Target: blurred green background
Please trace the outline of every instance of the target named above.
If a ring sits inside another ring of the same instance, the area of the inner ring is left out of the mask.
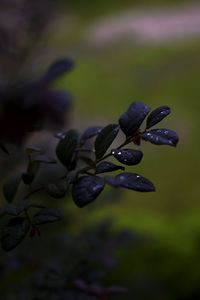
[[[33,61],[39,65],[43,60],[48,64],[55,56],[71,56],[76,62],[75,70],[57,82],[55,86],[69,89],[75,97],[72,119],[72,126],[81,130],[92,125],[104,125],[115,122],[133,101],[140,100],[146,103],[153,109],[160,105],[165,104],[171,107],[172,113],[160,126],[170,128],[178,132],[181,140],[176,149],[165,146],[157,146],[143,143],[141,147],[145,155],[141,164],[132,169],[153,181],[156,186],[156,192],[149,194],[132,192],[114,193],[108,188],[100,198],[89,208],[82,210],[75,208],[74,213],[81,224],[92,223],[108,216],[117,220],[117,228],[129,228],[151,239],[150,243],[135,249],[125,249],[118,253],[120,262],[117,271],[111,272],[110,278],[130,287],[128,299],[156,299],[197,299],[195,295],[199,292],[200,268],[200,204],[199,173],[200,168],[199,151],[200,145],[199,130],[200,122],[199,113],[200,109],[199,94],[200,46],[200,21],[200,6],[197,1],[166,1],[162,0],[146,1],[107,1],[60,1],[61,5],[46,35],[45,41],[40,42],[40,56]],[[158,281],[161,285],[157,288]]]

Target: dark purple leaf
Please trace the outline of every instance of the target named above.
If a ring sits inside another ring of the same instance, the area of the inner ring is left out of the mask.
[[[96,158],[99,159],[104,155],[116,137],[119,131],[119,126],[116,124],[111,124],[103,128],[97,137],[95,141],[95,150]]]
[[[63,75],[71,70],[74,66],[74,62],[70,59],[66,59],[61,59],[52,64],[47,71],[47,72],[44,77],[45,82],[48,84],[57,79],[58,77]]]
[[[134,165],[139,164],[143,156],[143,154],[142,152],[138,150],[128,149],[113,149],[112,151],[112,155],[120,162],[126,165]]]
[[[153,144],[159,145],[163,145],[176,146],[179,140],[179,138],[176,132],[173,131],[168,129],[163,129],[163,128],[161,129],[156,129],[148,131],[142,134],[142,138],[143,140],[151,142]]]
[[[69,186],[69,182],[66,181],[68,180],[59,180],[59,181],[52,183],[48,184],[47,189],[48,194],[52,197],[57,199],[61,198],[65,196]]]
[[[78,143],[78,140],[79,136],[77,131],[72,129],[73,130],[69,130],[65,135],[64,139],[61,139],[58,144],[56,148],[56,154],[60,162],[67,167],[70,165],[74,152],[75,149]]]
[[[81,177],[73,184],[72,189],[72,196],[75,203],[78,207],[82,207],[94,201],[103,190],[105,185],[104,180],[103,178],[91,176],[85,176]]]
[[[20,201],[22,202],[14,203],[10,203],[6,204],[4,208],[1,209],[0,217],[1,215],[1,217],[7,215],[17,216],[23,212],[27,206],[28,205],[26,201]]]
[[[120,187],[121,187],[138,191],[145,192],[150,192],[155,190],[155,188],[153,184],[147,179],[143,177],[140,175],[133,173],[124,172],[116,176],[115,179]]]
[[[90,127],[85,130],[82,135],[80,141],[81,144],[84,144],[86,140],[90,139],[91,138],[92,138],[100,133],[102,129],[102,127],[96,126],[92,127]]]
[[[119,122],[121,128],[127,137],[129,137],[133,136],[136,131],[137,131],[148,113],[149,113],[150,109],[147,105],[141,102],[135,102],[131,104],[126,112],[120,117]]]
[[[28,219],[23,217],[14,217],[16,218],[11,218],[8,223],[5,227],[3,227],[1,239],[2,249],[6,251],[10,251],[12,250],[24,239],[28,232],[30,228],[30,223]]]
[[[61,215],[59,210],[55,208],[43,208],[33,216],[32,220],[32,224],[35,225],[40,225],[53,222],[58,221],[61,219]]]
[[[36,155],[35,158],[32,159],[33,164],[34,163],[38,163],[51,164],[56,164],[57,162],[55,159],[46,155]]]
[[[119,187],[119,183],[116,179],[115,177],[107,176],[105,178],[104,176],[105,183],[111,185],[111,186],[116,188]]]
[[[155,188],[153,184],[147,179],[140,175],[133,173],[124,172],[114,177],[106,177],[105,179],[106,183],[107,183],[114,187],[121,187],[137,191],[144,192],[150,192],[155,190]]]
[[[171,111],[169,107],[167,106],[161,106],[151,112],[148,117],[147,120],[146,124],[146,128],[148,129],[158,123],[162,120],[168,115],[169,115]]]
[[[119,166],[109,162],[104,161],[102,162],[101,163],[97,165],[96,170],[96,174],[102,173],[115,171],[118,170],[122,170],[126,169],[122,166]]]

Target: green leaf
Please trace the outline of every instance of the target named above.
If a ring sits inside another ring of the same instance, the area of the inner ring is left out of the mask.
[[[35,214],[32,219],[32,224],[35,225],[40,225],[53,222],[58,221],[61,219],[61,215],[59,210],[55,208],[43,208]]]
[[[75,148],[77,147],[79,135],[77,131],[72,129],[67,132],[64,138],[60,140],[56,148],[56,154],[59,160],[64,166],[69,167],[72,160]]]
[[[12,250],[24,239],[30,228],[30,223],[28,219],[23,217],[14,217],[16,218],[11,218],[5,227],[3,227],[1,238],[1,241],[2,249],[6,251],[10,251]]]
[[[98,159],[102,158],[116,137],[119,131],[119,126],[116,124],[110,124],[102,129],[102,130],[97,137],[95,141],[95,149],[96,159]]]
[[[14,199],[18,189],[21,179],[21,174],[17,174],[6,181],[3,187],[3,193],[5,198],[7,202],[12,202]]]

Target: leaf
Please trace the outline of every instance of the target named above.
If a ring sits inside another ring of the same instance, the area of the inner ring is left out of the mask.
[[[72,189],[72,196],[75,203],[78,207],[82,207],[94,201],[103,190],[105,185],[104,180],[103,178],[91,176],[85,176],[81,177],[73,184]]]
[[[44,77],[44,80],[46,84],[47,84],[53,81],[58,77],[61,76],[67,72],[68,72],[74,67],[74,63],[71,59],[65,58],[66,59],[61,59],[55,62],[51,65],[47,71],[47,72]]]
[[[48,194],[54,198],[58,198],[57,199],[61,198],[65,196],[69,186],[69,182],[68,182],[64,180],[61,180],[57,181],[58,182],[48,184],[47,189]]]
[[[121,187],[137,191],[144,192],[148,192],[155,191],[155,188],[153,184],[147,179],[142,176],[135,173],[131,173],[125,172],[118,175],[113,178],[107,177],[106,180],[107,183],[115,187]]]
[[[146,141],[148,141],[153,144],[160,145],[167,145],[175,147],[177,144],[179,140],[179,138],[176,132],[173,131],[168,129],[154,129],[156,130],[151,130],[142,134],[142,139]]]
[[[61,219],[61,215],[59,210],[55,208],[43,208],[35,214],[32,219],[32,224],[35,225],[40,225],[53,222],[58,221]]]
[[[100,159],[105,154],[107,150],[110,146],[116,137],[119,131],[119,126],[116,124],[111,124],[103,128],[97,137],[95,141],[95,149],[96,159]]]
[[[3,216],[8,215],[17,216],[25,210],[26,207],[27,209],[27,202],[25,201],[20,201],[22,202],[14,203],[10,203],[6,204],[4,208],[2,209],[1,210],[0,216],[2,217]]]
[[[147,115],[149,113],[150,109],[147,105],[141,102],[133,102],[129,107],[127,111],[119,118],[119,123],[122,130],[125,133],[126,137],[130,137],[134,135],[134,134],[139,128],[143,121]]]
[[[57,162],[55,159],[46,155],[37,155],[37,157],[32,160],[32,162],[39,163],[52,164],[56,164]]]
[[[11,218],[8,223],[5,227],[3,227],[1,238],[2,249],[6,251],[10,251],[12,250],[24,239],[28,232],[30,228],[30,223],[28,219],[23,217],[14,217],[16,218]]]
[[[83,145],[86,141],[87,140],[91,138],[92,138],[100,133],[102,129],[102,127],[96,126],[92,127],[90,127],[85,130],[82,135],[80,139],[80,144]]]
[[[111,185],[111,186],[116,188],[119,187],[119,184],[115,177],[110,176],[106,176],[105,178],[104,176],[105,183]]]
[[[105,162],[102,162],[96,166],[96,170],[95,172],[96,174],[110,172],[118,170],[122,170],[126,169],[122,166],[119,166],[109,162],[103,161]]]
[[[14,199],[18,189],[21,179],[21,174],[17,174],[19,175],[16,175],[8,179],[5,183],[3,187],[3,193],[5,198],[7,202],[12,202]]]
[[[72,158],[74,153],[74,151],[78,143],[78,140],[79,136],[77,131],[72,129],[67,132],[64,138],[60,140],[56,148],[56,154],[60,162],[67,167],[69,167],[71,162],[72,162]]]
[[[161,106],[151,112],[148,117],[147,120],[146,125],[146,129],[148,129],[158,123],[162,120],[168,115],[172,112],[171,111],[169,107],[167,106]]]
[[[139,164],[143,156],[143,154],[142,152],[138,150],[128,149],[113,149],[111,153],[118,161],[126,165],[135,165]]]

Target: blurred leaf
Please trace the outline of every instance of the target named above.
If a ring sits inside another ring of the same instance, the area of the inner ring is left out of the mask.
[[[0,216],[3,216],[7,214],[11,215],[16,216],[23,212],[24,210],[27,206],[27,202],[25,201],[20,201],[22,202],[14,203],[10,203],[6,204],[4,208],[2,209],[1,210]]]
[[[77,131],[72,129],[66,133],[66,134],[64,138],[60,140],[56,148],[56,153],[58,158],[61,163],[67,167],[69,167],[70,164],[72,160],[72,157],[74,153],[74,151],[78,143],[78,140],[79,136]]]
[[[140,175],[133,173],[123,172],[125,173],[122,173],[113,178],[111,177],[107,177],[106,180],[107,183],[115,187],[121,187],[137,191],[144,192],[148,192],[155,191],[155,188],[152,182]]]
[[[87,140],[97,135],[101,132],[102,128],[103,127],[95,126],[94,127],[90,127],[85,130],[82,135],[80,139],[80,144],[84,144],[86,141]]]
[[[96,170],[95,173],[97,174],[101,173],[110,172],[118,170],[122,170],[126,169],[122,166],[119,166],[109,162],[104,161],[102,162],[96,166]]]
[[[143,154],[142,152],[138,150],[128,149],[113,149],[112,151],[112,155],[120,162],[126,165],[135,165],[139,164],[143,156]]]
[[[1,242],[3,250],[7,251],[11,251],[12,250],[24,239],[30,228],[30,223],[28,219],[23,217],[14,217],[16,218],[11,218],[6,226],[2,228]]]
[[[72,196],[75,203],[78,207],[82,207],[94,201],[103,190],[105,185],[104,180],[103,178],[91,176],[85,176],[81,177],[73,184],[72,189]]]
[[[35,225],[40,225],[53,222],[58,221],[61,219],[61,215],[59,210],[55,208],[43,208],[35,214],[32,219],[32,224]]]
[[[48,84],[53,81],[57,79],[58,77],[63,75],[68,72],[74,67],[74,63],[73,60],[66,58],[65,59],[61,59],[55,62],[51,65],[47,71],[47,72],[44,77],[45,83]]]
[[[5,183],[3,187],[3,193],[5,198],[7,202],[12,202],[14,199],[18,189],[21,179],[21,174],[18,174],[8,179]]]
[[[171,111],[169,107],[167,106],[161,106],[151,112],[148,117],[147,120],[146,125],[146,129],[148,129],[158,123],[162,120],[168,115],[169,115]]]
[[[55,159],[46,155],[36,155],[38,156],[31,161],[34,163],[41,163],[52,164],[56,164],[57,162]]]
[[[103,128],[97,137],[95,141],[95,150],[96,158],[99,159],[104,155],[116,137],[119,131],[119,126],[116,124],[111,124]]]
[[[125,133],[126,137],[130,137],[134,135],[134,134],[139,128],[148,113],[149,113],[150,109],[147,105],[141,102],[133,102],[129,107],[127,111],[119,118],[119,123],[122,130]]]
[[[68,182],[65,180],[59,180],[59,181],[52,183],[48,184],[47,189],[48,194],[54,198],[60,198],[64,197],[69,187],[69,182]]]
[[[142,139],[146,141],[148,141],[153,144],[160,145],[167,145],[175,147],[177,144],[179,140],[179,138],[176,132],[173,131],[168,129],[153,129],[155,130],[151,130],[142,134]]]

